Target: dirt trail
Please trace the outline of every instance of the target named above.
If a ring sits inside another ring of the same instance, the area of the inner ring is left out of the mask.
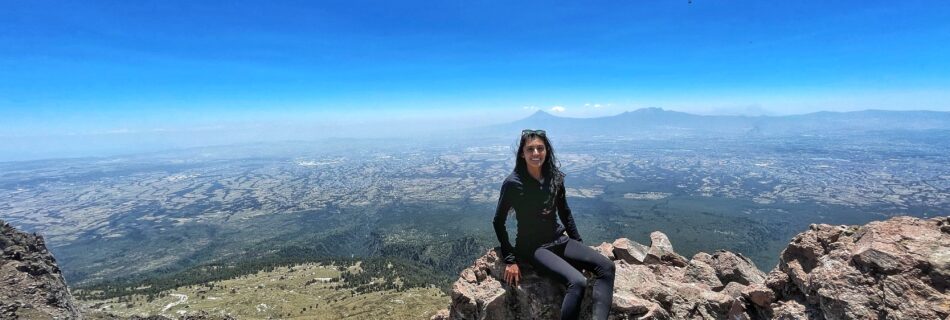
[[[181,294],[169,294],[172,296],[178,297],[179,299],[178,301],[170,303],[163,308],[161,312],[162,313],[164,313],[169,309],[173,307],[182,303],[186,302],[188,298],[187,295]]]

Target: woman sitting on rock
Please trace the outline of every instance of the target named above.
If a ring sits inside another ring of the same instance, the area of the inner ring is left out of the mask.
[[[612,300],[614,281],[614,265],[609,259],[583,244],[566,200],[564,176],[560,169],[550,143],[543,130],[523,130],[516,156],[516,167],[503,183],[493,224],[497,237],[501,244],[501,251],[506,263],[505,280],[510,285],[519,283],[521,275],[518,262],[529,263],[537,270],[567,285],[567,290],[561,308],[561,319],[579,319],[580,305],[587,285],[587,279],[574,265],[592,272],[597,276],[593,286],[593,319],[604,320],[608,316]],[[517,224],[516,246],[512,248],[505,225],[508,212],[513,208],[516,214]],[[565,226],[558,225],[557,216]]]

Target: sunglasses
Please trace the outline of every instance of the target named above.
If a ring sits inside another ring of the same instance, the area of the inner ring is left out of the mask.
[[[523,129],[521,135],[523,136],[531,134],[542,136],[545,136],[546,132],[543,130],[535,130],[525,129],[524,131]]]

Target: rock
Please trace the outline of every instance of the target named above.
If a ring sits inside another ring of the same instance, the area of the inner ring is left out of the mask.
[[[693,256],[692,260],[699,261],[706,263],[707,265],[711,265],[715,262],[713,262],[713,258],[710,254],[703,252],[698,252]]]
[[[430,320],[446,320],[450,319],[449,313],[449,309],[442,309],[438,311],[437,310],[436,314],[431,317],[430,316]]]
[[[859,265],[869,269],[873,269],[874,272],[888,274],[895,274],[901,272],[906,262],[902,263],[899,259],[899,253],[891,251],[892,250],[891,246],[887,246],[887,248],[878,248],[866,247],[859,249],[854,254],[854,261]]]
[[[742,292],[746,289],[745,285],[735,282],[730,282],[719,292],[727,295],[734,298],[738,298],[742,297]]]
[[[466,269],[461,273],[460,277],[469,283],[477,283],[478,279],[474,271],[470,269]]]
[[[769,307],[774,300],[775,302],[775,294],[773,291],[763,284],[754,283],[745,287],[741,292],[743,297],[757,306],[764,308]]]
[[[883,304],[890,315],[901,318],[912,319],[926,319],[936,314],[944,317],[950,310],[950,299],[945,291],[941,292],[918,279],[913,279],[911,275],[901,274],[886,277],[879,282],[881,286]]]
[[[757,268],[751,260],[744,256],[727,251],[719,250],[712,255],[710,264],[716,272],[717,276],[722,283],[737,282],[741,284],[746,285],[753,283],[762,283],[765,279],[765,274]]]
[[[643,299],[647,299],[663,307],[665,314],[674,319],[684,318],[697,312],[713,318],[721,318],[728,312],[732,298],[725,295],[708,290],[703,286],[667,281],[661,279],[655,282],[648,282],[641,288],[628,291]],[[634,272],[642,272],[650,269],[634,266],[634,268],[625,268]],[[654,274],[652,278],[659,279]]]
[[[750,316],[747,314],[745,305],[739,299],[735,299],[732,304],[731,308],[727,314],[726,319],[733,320],[751,320]]]
[[[0,289],[0,319],[76,319],[81,317],[78,309],[52,254],[46,248],[44,239],[38,235],[21,232],[0,219],[0,277],[5,283]]]
[[[745,302],[736,298],[741,298],[744,285],[735,283],[735,297],[712,290],[711,284],[722,287],[712,267],[698,260],[693,267],[681,256],[672,251],[672,246],[662,233],[655,233],[651,249],[622,237],[611,244],[605,243],[593,248],[602,253],[609,252],[615,255],[607,255],[615,264],[615,279],[614,298],[611,304],[611,319],[666,319],[699,318],[722,319],[730,315],[737,319],[750,319]],[[552,279],[540,276],[527,265],[522,265],[522,282],[517,288],[503,284],[504,262],[498,259],[498,250],[490,250],[470,267],[462,271],[459,278],[453,285],[452,302],[447,312],[447,319],[558,319],[565,286]],[[589,286],[582,308],[582,319],[590,319],[592,286]],[[650,263],[644,264],[649,252],[653,259]],[[478,274],[486,274],[486,279],[478,278]],[[690,268],[694,269],[688,276],[686,271]]]
[[[766,276],[748,258],[731,252],[697,253],[689,262],[674,252],[666,236],[658,232],[651,234],[652,243],[649,248],[624,238],[618,239],[611,244],[603,243],[595,249],[603,254],[610,252],[616,267],[614,298],[611,305],[610,319],[950,319],[950,297],[947,293],[950,271],[950,235],[944,227],[950,225],[950,216],[926,220],[907,217],[898,217],[861,226],[812,225],[809,230],[796,236],[781,254],[779,264]],[[449,319],[558,319],[564,286],[523,267],[525,276],[521,286],[512,288],[500,283],[504,263],[497,260],[498,252],[490,251],[462,273],[453,290],[453,301],[448,313]],[[582,308],[582,319],[590,319],[590,290]]]
[[[773,311],[772,319],[779,320],[808,320],[815,319],[807,315],[805,306],[793,300],[791,301],[783,301],[773,305],[772,307]]]
[[[639,298],[631,294],[615,294],[612,303],[612,309],[619,311],[626,314],[646,314],[652,310],[661,308],[659,305],[653,302]]]
[[[719,279],[716,273],[716,270],[712,268],[709,264],[699,259],[693,258],[695,259],[690,260],[688,265],[685,271],[684,280],[707,285],[713,290],[720,290],[724,285]]]
[[[651,264],[670,264],[677,267],[685,267],[688,263],[686,259],[680,255],[674,252],[672,245],[667,236],[661,232],[655,231],[650,234],[651,240],[651,245],[643,262]]]
[[[478,259],[473,266],[462,271],[462,277],[454,283],[451,295],[452,303],[449,309],[449,319],[489,319],[528,318],[536,316],[551,316],[554,309],[539,307],[545,304],[555,303],[554,299],[563,295],[564,287],[550,281],[544,281],[530,268],[525,265],[521,268],[522,278],[519,286],[513,287],[503,283],[505,263],[500,259],[497,250],[491,250]],[[483,274],[484,278],[468,276],[467,275]],[[561,301],[556,301],[558,306]]]
[[[785,273],[778,270],[772,270],[767,276],[765,283],[766,286],[776,295],[776,299],[782,299],[788,296],[793,296],[798,290],[788,291],[788,289],[794,289],[794,287],[789,285],[790,281],[789,275]]]
[[[827,319],[883,318],[894,319],[944,319],[950,316],[950,296],[946,293],[950,264],[950,235],[942,230],[948,218],[921,219],[909,217],[898,217],[883,221],[874,222],[858,227],[813,225],[810,230],[796,236],[781,256],[779,264],[769,275],[766,284],[783,302],[780,310],[773,306],[775,317],[791,317],[791,313],[805,309]],[[801,304],[802,308],[792,305],[789,300]]]
[[[613,252],[614,248],[612,244],[604,242],[603,243],[596,247],[594,247],[595,250],[606,257],[611,260],[616,260],[616,258]]]
[[[643,245],[625,238],[616,239],[612,244],[613,248],[613,253],[616,259],[622,260],[629,264],[643,264],[649,248]]]
[[[793,260],[786,263],[785,273],[794,287],[790,288],[782,288],[782,291],[788,291],[793,293],[788,296],[794,297],[796,292],[807,297],[813,297],[813,294],[809,290],[808,274],[797,260]]]

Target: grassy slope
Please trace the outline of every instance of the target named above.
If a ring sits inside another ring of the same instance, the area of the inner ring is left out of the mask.
[[[123,316],[140,315],[160,315],[171,316],[203,310],[214,315],[228,314],[242,319],[427,319],[440,309],[445,308],[449,303],[449,297],[436,288],[414,288],[403,291],[389,290],[359,294],[354,294],[351,289],[335,288],[340,282],[325,281],[321,279],[340,277],[340,272],[336,267],[313,264],[304,264],[291,267],[281,267],[269,272],[262,272],[227,280],[210,282],[202,285],[182,287],[166,291],[151,301],[144,295],[133,295],[98,301],[81,301],[86,310],[99,310]],[[186,301],[174,304],[182,300],[182,295],[187,297]]]

